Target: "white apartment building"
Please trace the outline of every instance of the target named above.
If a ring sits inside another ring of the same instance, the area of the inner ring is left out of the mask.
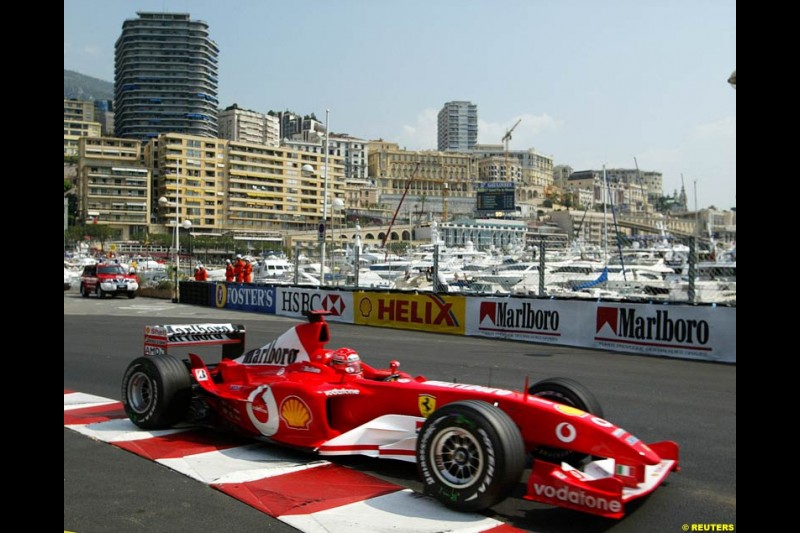
[[[250,110],[239,108],[236,103],[220,112],[218,117],[220,138],[238,142],[246,142],[271,146],[278,146],[280,138],[280,124],[278,118],[274,116]]]
[[[331,133],[328,142],[329,155],[343,158],[345,178],[349,180],[368,180],[368,141],[350,136],[346,134],[339,134]],[[300,134],[294,134],[291,138],[282,140],[282,146],[288,147],[298,150],[318,154],[324,154],[325,135],[318,132],[307,131]]]
[[[140,161],[140,144],[137,140],[115,138],[81,137],[79,141],[78,196],[79,201],[78,205],[79,215],[86,223],[106,225],[120,229],[124,240],[145,236],[147,230],[150,199],[150,172]]]
[[[96,122],[95,115],[94,105],[91,101],[73,100],[64,98],[64,156],[73,156],[78,155],[79,147],[79,139],[82,137],[101,137],[101,124]]]

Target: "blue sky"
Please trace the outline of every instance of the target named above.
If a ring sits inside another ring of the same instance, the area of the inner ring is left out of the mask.
[[[521,118],[509,146],[513,151],[532,148],[576,169],[635,168],[663,172],[665,194],[680,188],[682,173],[691,208],[713,205],[724,210],[736,205],[736,91],[725,81],[736,67],[736,0],[295,0],[64,0],[64,68],[113,82],[115,42],[125,19],[136,18],[136,11],[181,12],[207,22],[219,49],[219,92],[221,108],[232,104],[262,112],[287,109],[302,114],[314,113],[321,121],[330,109],[330,130],[362,138],[391,140],[410,150],[436,149],[436,115],[446,101],[467,100],[478,105],[479,143],[500,144],[503,133]]]

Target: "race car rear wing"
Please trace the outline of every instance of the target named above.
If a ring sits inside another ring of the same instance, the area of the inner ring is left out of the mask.
[[[205,323],[207,324],[162,325],[145,326],[144,335],[144,355],[167,354],[170,347],[182,347],[222,345],[222,358],[234,359],[244,353],[246,331],[244,325]]]

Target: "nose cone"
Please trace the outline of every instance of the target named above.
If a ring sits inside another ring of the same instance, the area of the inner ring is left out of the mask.
[[[642,441],[639,441],[633,446],[640,455],[642,462],[646,464],[658,464],[662,458],[648,446]]]

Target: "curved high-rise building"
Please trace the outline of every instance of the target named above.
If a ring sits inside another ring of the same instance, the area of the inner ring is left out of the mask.
[[[218,46],[209,36],[208,23],[191,19],[188,13],[151,13],[137,12],[138,18],[124,20],[122,32],[115,45],[115,121],[114,125],[116,137],[137,139],[145,141],[164,133],[180,133],[209,137],[218,137]]]
[[[438,115],[438,151],[471,151],[477,142],[478,132],[477,105],[467,101],[453,101],[445,103]]]

